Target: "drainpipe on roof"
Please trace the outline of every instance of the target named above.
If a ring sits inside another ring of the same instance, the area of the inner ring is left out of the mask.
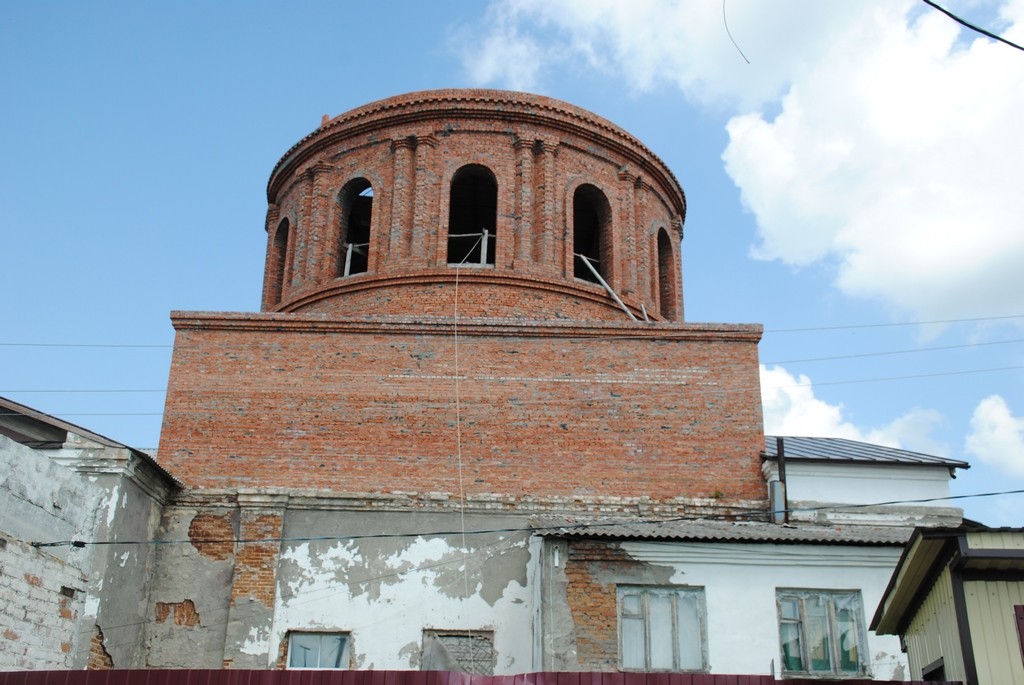
[[[778,467],[778,480],[774,480],[769,483],[769,501],[771,509],[771,519],[773,523],[784,524],[788,522],[789,516],[786,489],[785,455],[783,437],[776,437],[776,444]]]

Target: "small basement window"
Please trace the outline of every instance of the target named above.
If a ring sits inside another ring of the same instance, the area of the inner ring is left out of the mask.
[[[423,637],[423,649],[422,670],[447,671],[454,671],[478,675],[493,675],[495,662],[494,641],[493,633],[489,631],[453,631],[425,630]]]
[[[447,261],[449,265],[467,265],[486,266],[495,264],[497,201],[497,182],[493,173],[486,167],[474,164],[462,167],[453,176],[450,194]]]
[[[328,633],[294,632],[289,634],[288,655],[288,669],[328,669],[333,670],[348,669],[350,665],[350,635],[346,633]]]

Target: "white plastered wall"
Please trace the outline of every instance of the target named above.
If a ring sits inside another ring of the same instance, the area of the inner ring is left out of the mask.
[[[534,590],[511,577],[521,575],[514,565],[527,564],[525,578],[533,578],[536,555],[524,535],[501,540],[463,552],[457,538],[412,538],[389,554],[371,557],[356,542],[337,542],[325,550],[304,542],[283,553],[281,560],[300,570],[280,585],[268,645],[255,638],[249,647],[254,653],[266,650],[272,666],[290,630],[348,632],[352,641],[353,667],[360,669],[419,669],[424,629],[461,631],[470,630],[493,632],[496,659],[494,673],[500,675],[532,671],[534,610]],[[493,580],[494,572],[487,567],[488,559],[507,557],[505,572],[509,573],[498,596],[482,589],[484,571]]]
[[[708,654],[711,672],[734,674],[770,674],[774,664],[776,675],[781,675],[781,653],[775,597],[777,588],[841,590],[861,590],[865,629],[879,601],[901,553],[900,547],[835,546],[715,543],[711,542],[686,543],[624,542],[621,548],[638,561],[674,568],[672,584],[704,587],[706,597]],[[870,673],[873,678],[903,680],[908,672],[906,658],[901,652],[898,637],[877,635],[867,632]]]

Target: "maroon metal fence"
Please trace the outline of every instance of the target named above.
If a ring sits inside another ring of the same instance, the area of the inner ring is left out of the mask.
[[[455,672],[421,671],[351,671],[203,670],[126,669],[103,671],[34,671],[0,672],[0,685],[776,685],[924,685],[923,683],[906,681],[793,679],[777,680],[770,676],[742,675],[651,673],[544,672],[507,676],[478,676]],[[937,685],[960,685],[960,683],[946,682]]]

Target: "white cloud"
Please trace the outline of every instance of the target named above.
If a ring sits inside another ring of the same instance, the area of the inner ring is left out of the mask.
[[[894,310],[924,318],[949,318],[1016,313],[1024,290],[1024,237],[1019,217],[1024,216],[1024,193],[1020,193],[1018,160],[1024,157],[1024,137],[1020,131],[1020,112],[1024,107],[1024,59],[1013,48],[981,39],[959,44],[957,25],[933,11],[910,19],[906,4],[879,5],[841,33],[816,68],[797,79],[783,100],[780,114],[770,121],[758,113],[734,117],[727,126],[731,141],[722,157],[749,208],[756,216],[761,240],[754,255],[800,265],[827,258],[838,262],[837,286],[848,295],[879,300]]]
[[[1015,417],[1004,399],[998,395],[992,395],[982,400],[975,409],[970,422],[970,432],[966,438],[965,445],[966,451],[985,463],[1005,473],[1016,476],[1024,476],[1024,418]]]
[[[946,457],[949,449],[934,440],[931,434],[942,418],[936,410],[914,408],[881,428],[863,429],[844,417],[842,405],[833,405],[815,396],[811,379],[803,374],[795,376],[780,366],[768,367],[761,365],[761,389],[766,435],[836,437],[908,449]]]
[[[821,2],[814,0],[733,0],[727,4],[725,20],[721,3],[671,0],[497,0],[489,6],[482,38],[469,41],[469,48],[462,51],[464,65],[475,82],[522,88],[540,88],[545,68],[550,72],[580,65],[618,77],[638,92],[662,85],[674,86],[703,104],[736,104],[755,106],[782,93],[794,73],[800,73],[814,63],[816,55],[826,47],[832,33],[860,11],[860,2]],[[512,56],[526,54],[532,81],[522,81],[521,74],[508,73]],[[731,43],[730,32],[740,49]]]
[[[453,42],[457,47],[464,67],[472,82],[479,84],[499,83],[504,87],[516,90],[529,90],[536,87],[541,69],[546,60],[546,50],[530,35],[519,31],[515,8],[508,3],[498,2],[488,8],[485,20],[489,28],[483,39],[478,42],[473,27],[462,27],[456,33]]]
[[[836,267],[836,287],[849,296],[876,300],[895,313],[924,319],[974,317],[1018,312],[1024,287],[1024,232],[1019,228],[1024,206],[1017,165],[1024,155],[1019,113],[1024,110],[1024,60],[1018,50],[980,37],[919,2],[883,0],[732,0],[724,7],[730,32],[751,63],[746,64],[727,34],[722,4],[670,0],[494,0],[485,25],[463,54],[466,67],[475,82],[537,89],[547,74],[582,67],[610,75],[637,91],[666,86],[681,90],[692,102],[738,112],[726,125],[731,140],[722,157],[759,227],[754,256],[802,266],[823,261]],[[1024,1],[976,3],[1011,40],[1024,41]]]

